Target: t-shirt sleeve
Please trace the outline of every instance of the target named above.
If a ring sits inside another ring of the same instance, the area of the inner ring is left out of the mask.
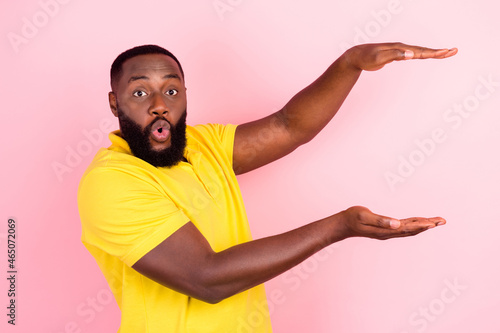
[[[204,143],[211,146],[215,141],[222,150],[226,156],[228,162],[232,167],[233,156],[234,142],[237,125],[233,124],[228,124],[224,125],[220,124],[207,124],[203,125],[197,125],[196,128],[202,135],[204,140],[208,141]]]
[[[131,266],[138,260],[189,221],[185,215],[169,198],[153,179],[148,179],[147,175],[139,175],[122,170],[106,168],[96,168],[85,175],[80,184],[78,195],[78,203],[82,225],[82,242],[100,249],[105,252],[122,260],[126,265]]]
[[[216,128],[218,136],[219,136],[222,147],[228,156],[228,158],[232,161],[234,145],[235,132],[237,127],[237,125],[229,124],[227,125],[218,125]]]

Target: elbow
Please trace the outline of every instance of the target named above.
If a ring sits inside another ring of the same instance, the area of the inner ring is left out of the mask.
[[[202,301],[213,305],[219,303],[225,299],[226,298],[216,295],[207,295],[207,296],[200,300],[202,300]]]
[[[228,279],[226,274],[214,269],[214,265],[199,271],[195,284],[192,289],[194,292],[192,296],[193,297],[210,304],[216,304],[244,290],[240,284],[234,279]]]
[[[195,295],[190,295],[193,297],[204,302],[211,304],[216,304],[234,295],[234,293],[232,294],[223,291],[218,288],[217,288],[211,287],[213,288],[203,288],[197,292],[196,293]]]

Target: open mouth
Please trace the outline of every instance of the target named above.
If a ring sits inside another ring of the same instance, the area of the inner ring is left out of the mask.
[[[165,120],[161,119],[156,121],[153,125],[151,129],[151,134],[154,140],[161,143],[167,141],[170,135],[170,124]]]

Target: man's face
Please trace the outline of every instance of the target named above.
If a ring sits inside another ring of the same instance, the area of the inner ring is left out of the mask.
[[[151,54],[137,56],[127,60],[123,63],[121,76],[115,86],[115,90],[108,95],[112,113],[119,118],[121,134],[128,143],[134,155],[155,166],[171,166],[176,164],[182,159],[186,142],[185,133],[186,105],[186,90],[180,69],[174,59],[162,54]]]

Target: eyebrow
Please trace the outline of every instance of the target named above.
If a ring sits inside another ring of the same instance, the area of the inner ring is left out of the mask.
[[[132,76],[128,81],[128,83],[139,80],[149,80],[149,78],[148,76],[140,75],[138,76]],[[162,79],[171,79],[171,78],[180,80],[180,79],[179,75],[175,74],[168,74],[164,76],[163,75]]]

